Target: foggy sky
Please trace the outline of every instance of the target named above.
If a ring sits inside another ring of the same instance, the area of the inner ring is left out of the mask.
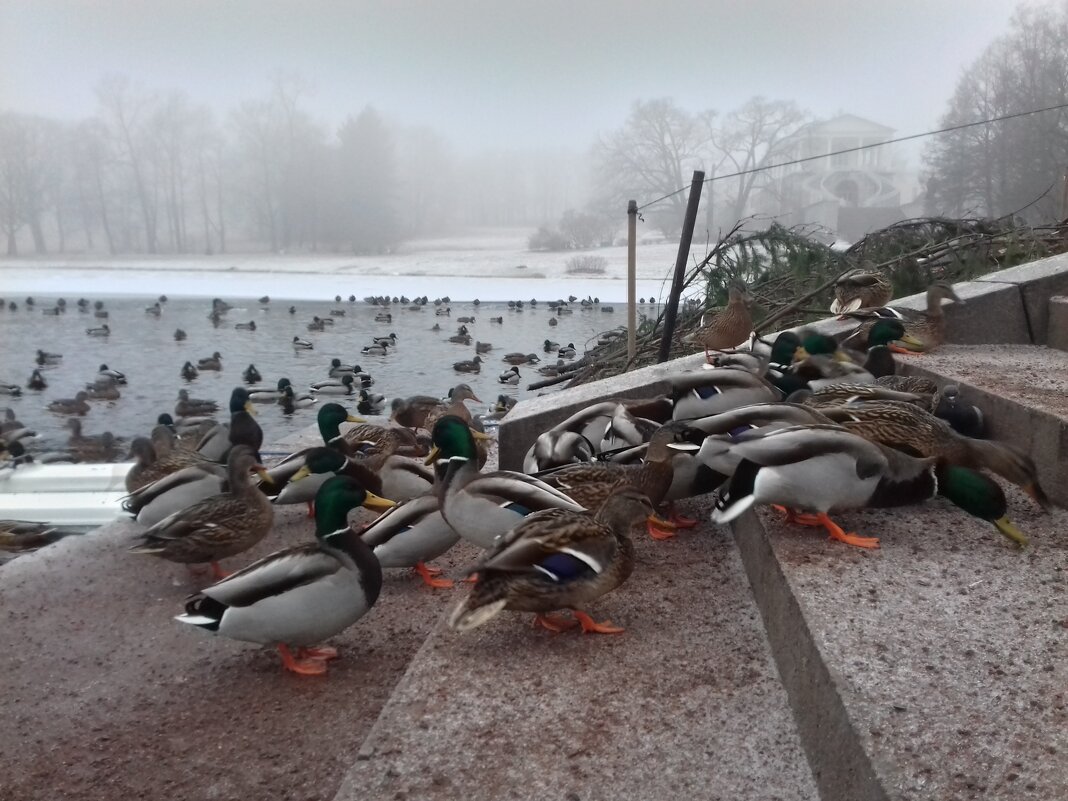
[[[311,0],[0,0],[0,108],[68,119],[90,116],[97,110],[93,87],[105,73],[124,73],[149,90],[181,89],[220,112],[267,91],[270,76],[279,70],[299,73],[315,87],[304,106],[331,128],[369,103],[397,123],[430,125],[465,150],[542,146],[585,150],[598,132],[619,127],[634,99],[670,96],[687,109],[730,111],[754,95],[793,100],[819,118],[846,111],[879,121],[906,135],[935,127],[961,72],[1006,26],[1016,0],[748,0],[744,2],[705,0],[400,0],[327,2]]]

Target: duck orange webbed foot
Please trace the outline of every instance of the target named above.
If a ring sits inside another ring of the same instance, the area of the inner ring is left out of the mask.
[[[581,627],[583,633],[617,634],[625,632],[623,628],[612,625],[611,621],[605,621],[601,623],[596,622],[587,614],[573,609],[573,614],[578,623]]]
[[[441,569],[429,566],[419,561],[413,568],[416,574],[420,576],[425,584],[431,588],[440,589],[453,588],[454,582],[448,579],[436,578],[442,573]]]
[[[669,508],[669,514],[666,519],[674,525],[678,529],[688,529],[693,528],[699,523],[697,519],[680,515],[672,504]]]
[[[826,515],[821,513],[817,516],[824,527],[828,532],[832,538],[853,546],[872,549],[879,547],[879,539],[872,537],[865,537],[859,536],[854,533],[847,533],[843,530]]]
[[[297,659],[307,659],[323,661],[328,661],[337,659],[339,655],[337,649],[332,647],[303,647],[297,649]]]
[[[232,574],[226,571],[221,568],[218,562],[211,562],[210,565],[212,577],[216,580],[221,580],[226,578]]]
[[[319,659],[296,659],[286,644],[279,644],[278,649],[281,656],[284,669],[302,676],[320,676],[327,674],[327,665],[325,660]]]
[[[655,516],[650,516],[646,522],[647,531],[652,538],[656,540],[664,540],[669,539],[675,536],[676,525],[668,520],[664,520]]]
[[[550,615],[536,614],[532,624],[536,627],[539,626],[555,633],[560,633],[571,629],[580,624],[577,621],[557,616]]]

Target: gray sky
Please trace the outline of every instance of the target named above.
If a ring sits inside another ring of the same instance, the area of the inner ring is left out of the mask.
[[[220,111],[266,91],[270,75],[279,69],[303,75],[315,88],[306,105],[317,118],[333,126],[370,102],[394,121],[433,126],[463,149],[543,146],[585,149],[597,133],[620,126],[633,99],[670,96],[689,109],[731,110],[753,95],[793,100],[819,117],[847,111],[881,122],[907,134],[935,127],[960,74],[1006,26],[1016,0],[676,0],[483,0],[289,1],[257,0],[0,0],[0,107],[64,118],[86,117],[95,111],[93,87],[104,73],[120,71],[148,89],[181,88]]]

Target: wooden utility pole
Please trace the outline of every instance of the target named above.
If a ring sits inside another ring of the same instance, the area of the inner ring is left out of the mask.
[[[629,200],[627,209],[628,221],[628,276],[627,280],[628,302],[628,314],[627,318],[628,332],[627,342],[628,354],[628,360],[633,360],[636,353],[636,236],[637,204],[635,200]]]
[[[698,209],[705,175],[703,171],[694,171],[682,229],[670,296],[665,314],[663,335],[658,356],[658,363],[666,361],[670,352],[670,347],[675,328],[679,301],[685,278],[685,270],[688,259]]]
[[[1060,219],[1063,221],[1068,220],[1068,168],[1066,168],[1062,180],[1062,193],[1060,213]]]

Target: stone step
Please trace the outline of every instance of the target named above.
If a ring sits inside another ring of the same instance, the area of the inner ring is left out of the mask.
[[[669,542],[655,542],[643,534],[635,540],[639,560],[631,579],[588,611],[627,629],[619,635],[554,634],[531,626],[532,615],[506,612],[477,630],[459,635],[440,622],[423,645],[370,733],[336,797],[337,801],[376,801],[380,799],[635,799],[817,799],[817,791],[734,543],[726,531],[713,531],[705,528],[681,534]]]
[[[1068,352],[1068,296],[1059,295],[1051,297],[1049,301],[1048,314],[1047,343],[1049,347]]]

